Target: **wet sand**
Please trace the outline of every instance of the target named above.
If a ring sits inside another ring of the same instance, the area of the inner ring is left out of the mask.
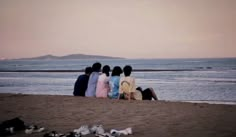
[[[80,127],[82,125],[102,124],[107,132],[112,128],[117,129],[123,129],[129,127],[133,127],[133,135],[129,135],[128,137],[232,137],[236,137],[236,105],[224,105],[191,103],[156,101],[134,101],[118,100],[102,99],[70,96],[48,95],[31,95],[9,94],[0,94],[0,122],[19,116],[23,120],[28,124],[36,124],[45,127],[49,131],[55,130],[61,133],[64,133]],[[31,135],[25,135],[22,131],[11,137],[27,137],[31,136],[38,137],[42,137],[45,132],[41,133],[35,133]]]

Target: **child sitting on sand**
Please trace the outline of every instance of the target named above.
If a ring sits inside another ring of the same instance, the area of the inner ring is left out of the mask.
[[[93,64],[92,67],[93,72],[91,74],[89,78],[87,90],[86,89],[85,96],[88,97],[95,97],[96,93],[96,89],[98,78],[100,74],[99,72],[101,71],[101,63],[97,62]]]
[[[92,68],[90,67],[86,67],[85,72],[85,74],[80,75],[77,79],[74,85],[74,90],[73,95],[76,96],[85,96],[85,92],[87,88],[89,77],[92,72]]]
[[[110,91],[109,82],[109,77],[110,67],[107,65],[105,65],[102,70],[102,74],[99,76],[96,89],[96,97],[101,98],[107,98],[108,92]]]
[[[120,83],[119,96],[122,94],[124,94],[125,99],[132,100],[130,99],[137,100],[152,100],[153,97],[155,101],[156,99],[157,101],[157,97],[153,89],[152,88],[148,88],[144,90],[143,91],[140,87],[136,89],[135,80],[134,78],[130,76],[132,71],[132,67],[128,65],[126,65],[123,69],[125,77],[123,77],[120,79]]]
[[[110,89],[111,89],[109,93],[108,94],[109,98],[116,99],[118,98],[119,94],[119,90],[120,76],[121,72],[122,74],[122,70],[119,66],[115,66],[112,71],[111,77],[109,81]]]

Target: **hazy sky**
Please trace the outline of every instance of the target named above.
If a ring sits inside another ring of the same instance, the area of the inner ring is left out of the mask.
[[[159,58],[218,57],[236,57],[236,0],[115,0],[19,0],[0,0],[0,58],[12,58],[33,57],[48,54],[58,55],[77,54],[77,53],[113,56],[131,58]]]

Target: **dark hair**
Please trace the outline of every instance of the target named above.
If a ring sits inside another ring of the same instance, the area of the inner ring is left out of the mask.
[[[117,66],[116,66],[115,66],[112,71],[111,77],[112,76],[121,76],[119,75],[124,72],[122,70],[121,67]]]
[[[132,71],[132,67],[130,65],[126,65],[123,69],[125,77],[126,76],[130,76],[130,75]]]
[[[93,72],[100,72],[101,68],[101,63],[97,62],[93,64],[92,67]]]
[[[85,70],[85,74],[91,74],[92,72],[92,67],[86,67]]]
[[[109,76],[110,68],[108,65],[105,65],[102,70],[102,73],[104,73],[108,76]]]
[[[141,87],[137,87],[136,90],[138,90],[142,92],[142,88]]]

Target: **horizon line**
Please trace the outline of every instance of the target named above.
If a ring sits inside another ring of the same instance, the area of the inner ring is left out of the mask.
[[[77,53],[73,53],[71,54],[61,55],[57,55],[49,54],[41,55],[30,57],[26,57],[12,58],[8,58],[2,57],[0,58],[1,62],[3,60],[31,60],[31,58],[35,58],[47,56],[62,57],[73,55],[79,55],[92,56],[96,56],[107,57],[113,59],[111,58],[126,59],[223,59],[232,58],[236,58],[236,56],[232,57],[234,56],[216,57],[152,57],[148,58],[142,57],[118,57],[106,55],[90,54],[79,53],[75,54]],[[57,60],[57,59],[47,59],[50,60]],[[79,60],[85,60],[86,58],[84,59],[78,59]],[[97,59],[95,58],[87,58],[90,59]],[[45,59],[38,59],[41,60],[47,60]],[[76,59],[74,59],[74,60],[78,60]],[[58,61],[59,60],[61,59],[58,59]],[[67,59],[62,59],[65,60]],[[73,60],[72,58],[71,60]]]

